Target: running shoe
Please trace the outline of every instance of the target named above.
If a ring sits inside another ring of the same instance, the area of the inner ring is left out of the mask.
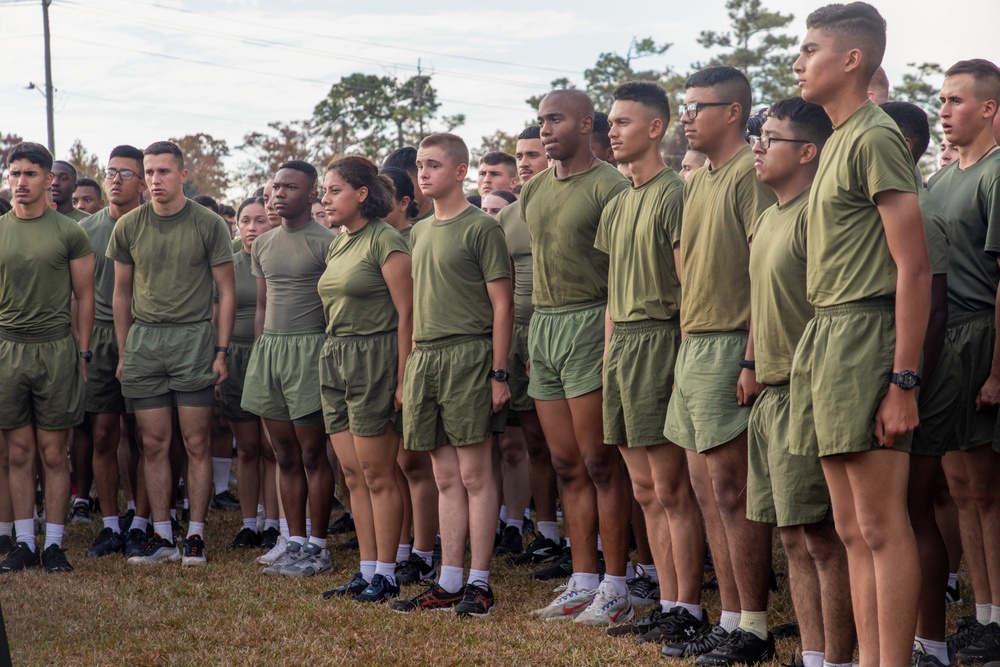
[[[182,566],[202,566],[207,564],[207,560],[205,552],[205,544],[202,536],[196,534],[188,537],[185,542],[182,560]]]
[[[629,621],[634,617],[634,609],[628,592],[619,593],[611,582],[603,581],[599,586],[592,603],[575,618],[574,622],[583,625],[599,626],[606,627]]]
[[[68,572],[75,570],[66,557],[64,549],[60,545],[52,544],[42,551],[41,560],[41,566],[46,570],[53,573]]]
[[[405,613],[420,610],[442,611],[454,608],[464,599],[466,587],[461,588],[458,592],[450,593],[435,583],[430,585],[428,589],[414,597],[407,599],[396,599],[389,602],[389,608],[396,612]]]
[[[592,604],[597,594],[597,590],[585,589],[581,587],[577,587],[575,578],[571,577],[564,591],[547,606],[533,611],[532,614],[537,618],[548,621],[555,620],[566,620],[575,618]]]
[[[363,591],[352,597],[352,599],[359,602],[382,603],[399,596],[400,587],[388,578],[379,574],[375,574],[371,581]]]
[[[280,555],[267,567],[262,570],[262,574],[269,576],[278,575],[288,566],[294,563],[301,556],[302,548],[302,544],[295,542],[289,541]]]
[[[364,591],[368,586],[369,582],[365,580],[361,572],[356,572],[349,582],[334,589],[327,591],[322,594],[324,599],[329,599],[333,597],[353,597]]]
[[[356,531],[353,518],[350,512],[345,512],[344,514],[330,525],[328,529],[328,535],[343,534]]]
[[[959,664],[977,664],[1000,660],[1000,626],[996,623],[991,623],[985,626],[979,638],[956,653],[956,658]]]
[[[239,500],[232,493],[229,489],[224,489],[221,493],[215,494],[211,502],[211,507],[218,510],[231,511],[240,510],[240,505]]]
[[[255,530],[245,527],[243,527],[237,534],[231,543],[229,548],[233,550],[251,548],[257,548],[260,546],[261,538],[260,534]]]
[[[281,576],[296,577],[310,577],[330,571],[332,567],[331,557],[328,550],[310,542],[301,548],[299,558],[285,566],[280,572]]]
[[[175,516],[171,516],[170,523],[171,521],[171,529],[175,542],[184,534],[184,530],[181,524]],[[185,519],[186,521],[189,519]]]
[[[551,562],[549,566],[535,572],[531,575],[532,579],[539,580],[565,579],[573,574],[572,558],[569,549],[565,549],[560,557]]]
[[[472,581],[465,586],[463,598],[454,608],[456,615],[462,616],[487,617],[495,607],[495,598],[493,590],[487,583],[479,581]]]
[[[620,637],[634,635],[643,635],[664,621],[669,612],[662,612],[659,605],[656,605],[649,610],[647,614],[639,618],[635,618],[630,622],[611,627],[605,633],[611,637]]]
[[[130,529],[126,534],[124,551],[126,558],[130,558],[134,556],[139,556],[144,550],[150,538],[143,529]]]
[[[734,665],[755,665],[765,662],[772,662],[775,657],[775,644],[773,636],[769,632],[763,640],[755,634],[741,628],[737,628],[729,634],[728,638],[711,651],[700,655],[696,660],[696,665],[715,667],[728,667]]]
[[[269,551],[257,558],[257,563],[264,565],[272,565],[280,556],[284,554],[288,544],[288,540],[279,534],[279,537]]]
[[[710,652],[719,646],[728,638],[730,633],[718,625],[712,625],[705,628],[690,640],[665,644],[661,649],[661,657],[670,658],[696,657]]]
[[[911,667],[948,667],[936,657],[925,652],[923,645],[915,639],[914,643],[911,661]]]
[[[109,527],[105,527],[99,532],[91,546],[86,552],[86,557],[102,557],[114,553],[119,553],[125,551],[125,539],[123,535]]]
[[[5,556],[12,551],[15,547],[15,543],[11,535],[0,535],[0,556]]]
[[[499,545],[494,549],[494,553],[498,555],[508,554],[513,556],[519,554],[523,551],[523,537],[520,529],[514,526],[507,526],[504,530]]]
[[[547,563],[555,560],[559,558],[563,555],[563,550],[560,544],[541,535],[532,540],[529,544],[522,552],[510,559],[511,564],[518,565],[522,565],[532,563]]]
[[[0,573],[10,573],[20,571],[27,568],[39,566],[40,560],[37,551],[32,551],[26,542],[18,542],[14,548],[8,553],[6,559],[0,565]]]
[[[661,617],[661,622],[646,632],[636,642],[640,644],[647,643],[663,644],[684,643],[692,640],[702,632],[711,627],[708,621],[707,613],[703,610],[701,620],[682,607],[678,606],[670,610]]]
[[[119,523],[122,533],[127,535],[131,527],[132,522],[135,517],[135,509],[130,509],[124,514],[119,516]]]
[[[947,606],[958,606],[963,604],[960,587],[960,583],[956,581],[955,587],[949,586],[946,587],[946,591],[945,598]]]
[[[950,653],[955,655],[970,645],[978,641],[985,631],[985,626],[981,624],[977,621],[975,616],[967,616],[959,619],[956,632],[946,638],[946,642]]]
[[[141,553],[128,559],[128,563],[134,565],[150,565],[170,561],[175,561],[181,559],[181,554],[176,545],[172,542],[154,533],[154,536],[149,539]]]
[[[407,559],[396,563],[395,570],[395,577],[397,582],[400,586],[428,582],[436,579],[437,575],[436,569],[431,565],[427,564],[424,558],[412,552]]]
[[[280,535],[280,529],[272,527],[264,530],[260,535],[260,543],[258,547],[269,550],[275,547],[278,542]]]
[[[638,606],[655,605],[659,603],[660,595],[660,590],[657,582],[647,575],[641,566],[636,566],[636,576],[626,582],[628,587],[630,598],[633,605]]]
[[[90,504],[89,500],[84,499],[73,503],[69,513],[69,523],[72,525],[90,525],[92,522]]]

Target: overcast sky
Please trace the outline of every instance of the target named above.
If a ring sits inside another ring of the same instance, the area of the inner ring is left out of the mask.
[[[467,124],[457,130],[473,146],[497,129],[518,130],[532,114],[524,99],[549,88],[549,81],[562,76],[581,83],[582,73],[604,51],[626,52],[634,35],[674,44],[663,56],[638,62],[640,68],[669,65],[681,71],[710,54],[695,42],[700,30],[727,30],[725,0],[666,1],[557,0],[549,3],[428,1],[256,0],[52,0],[51,19],[57,157],[64,157],[76,137],[103,161],[114,145],[127,142],[142,147],[155,140],[203,131],[237,146],[247,131],[266,130],[267,122],[305,119],[339,77],[358,71],[407,77],[416,73],[417,61],[433,78],[445,115],[465,113]],[[1000,0],[873,0],[888,22],[889,43],[884,65],[893,85],[899,82],[909,62],[939,62],[945,67],[962,58],[983,57],[1000,62]],[[45,143],[45,101],[38,91],[24,88],[31,82],[44,87],[41,0],[0,0],[0,33],[6,66],[0,69],[0,133],[14,133]],[[795,15],[789,33],[801,38],[806,15],[814,6],[797,0],[764,0],[765,7]]]

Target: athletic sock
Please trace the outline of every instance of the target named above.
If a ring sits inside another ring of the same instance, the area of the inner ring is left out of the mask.
[[[600,583],[600,576],[596,573],[584,573],[574,572],[572,576],[578,589],[589,590],[596,590]]]
[[[377,565],[376,561],[364,561],[360,561],[360,569],[362,576],[366,582],[370,582],[375,573]]]
[[[507,522],[507,527],[513,527],[517,528],[519,533],[523,533],[523,523],[524,523],[523,519],[508,519]]]
[[[761,639],[766,639],[768,634],[767,617],[767,611],[749,611],[743,610],[741,613],[741,619],[738,627],[753,634]]]
[[[598,535],[597,540],[597,551],[602,554],[603,554],[603,546],[602,539],[600,535]]]
[[[823,667],[824,663],[824,653],[816,651],[802,651],[802,661],[803,667]]]
[[[665,613],[670,611],[672,609],[677,606],[677,602],[675,601],[660,600],[659,602],[661,611]]]
[[[421,551],[413,548],[412,552],[422,558],[428,566],[433,566],[433,551]]]
[[[200,522],[190,521],[188,528],[187,537],[190,538],[197,535],[204,539],[205,529],[205,522]]]
[[[74,506],[78,505],[84,505],[90,508],[90,502],[89,498],[83,497],[77,497],[73,503]]]
[[[843,663],[833,663],[823,660],[823,667],[853,667],[856,663],[851,662]]]
[[[570,550],[571,548],[571,540],[568,534],[566,535],[564,543],[565,549]]]
[[[114,515],[102,517],[103,523],[104,528],[110,528],[116,533],[121,532],[118,514],[112,514]]]
[[[305,545],[308,539],[304,536],[290,536],[289,539],[289,543],[297,543],[300,547]]]
[[[172,528],[170,521],[169,520],[165,522],[153,522],[154,531],[162,538],[168,541],[172,544],[174,543]]]
[[[14,526],[14,522],[6,522],[0,521],[0,536],[13,536]]]
[[[405,561],[409,558],[411,551],[411,547],[408,543],[398,544],[397,548],[396,559],[395,557],[396,562],[401,562]]]
[[[655,564],[641,564],[637,565],[642,569],[643,573],[648,576],[653,581],[659,583],[658,572],[657,572]]]
[[[135,516],[130,526],[130,530],[139,530],[145,533],[150,523],[148,519],[144,517]]]
[[[927,640],[916,636],[915,641],[919,642],[925,654],[933,656],[937,659],[944,665],[950,664],[951,660],[948,654],[948,649],[946,641],[941,641]]]
[[[129,511],[133,511],[133,513],[136,509],[136,504],[134,500],[129,500],[128,502],[127,500],[127,505],[126,510]]]
[[[450,593],[457,593],[462,587],[462,582],[463,568],[455,566],[442,566],[440,575],[438,581],[438,586]]]
[[[243,527],[252,531],[257,532],[257,520],[255,516],[251,518],[243,518]]]
[[[498,521],[502,523],[506,523],[508,518],[508,514],[506,504],[501,505],[499,512]],[[498,526],[499,528],[499,523]]]
[[[14,521],[15,538],[18,543],[25,543],[33,553],[36,551],[35,535],[34,530],[34,518]]]
[[[626,564],[626,573],[625,575],[627,580],[630,580],[636,577],[636,573],[635,568],[631,560],[628,560]]]
[[[703,616],[703,609],[701,604],[691,604],[678,601],[676,605],[686,610],[696,619],[701,620]]]
[[[276,519],[264,519],[264,531],[268,530],[272,528],[280,530],[280,521]]]
[[[524,512],[523,515],[523,519],[526,520],[530,520],[530,507],[526,507]]]
[[[319,537],[310,535],[308,542],[309,544],[317,546],[322,550],[327,549],[327,541],[326,537]]]
[[[616,575],[605,574],[604,581],[606,584],[610,584],[614,587],[614,591],[619,595],[627,595],[628,591],[627,578],[625,574],[620,576]]]
[[[306,518],[306,535],[311,535],[312,533],[312,524],[311,519]]]
[[[474,583],[479,583],[487,586],[489,582],[489,570],[482,570],[470,569],[467,583],[471,584]]]
[[[990,619],[989,623],[994,623],[1000,625],[1000,606],[995,605],[991,605]]]
[[[169,514],[170,518],[174,520],[177,520],[177,512],[176,508],[172,508],[174,509],[170,509]],[[187,508],[187,506],[185,503],[185,508]]]
[[[558,524],[554,521],[537,521],[537,530],[543,537],[552,541],[558,544],[559,540]]]
[[[64,525],[58,524],[46,523],[45,528],[45,535],[44,548],[47,548],[52,545],[59,547],[61,547],[64,531]]]
[[[392,585],[396,585],[395,574],[395,563],[386,563],[379,561],[376,562],[375,574],[380,575],[387,579]]]
[[[212,457],[214,492],[217,495],[229,489],[229,475],[231,467],[231,458],[222,458]]]
[[[976,610],[976,614],[975,614],[977,622],[983,625],[989,625],[991,613],[991,604],[982,604],[976,603],[975,606]]]
[[[956,588],[958,583],[958,573],[956,572],[954,573],[949,573],[947,585],[951,588]]]
[[[723,629],[730,633],[738,627],[741,619],[741,612],[723,611],[721,613],[719,624]]]

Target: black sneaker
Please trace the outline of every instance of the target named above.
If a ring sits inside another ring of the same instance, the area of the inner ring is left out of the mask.
[[[921,643],[915,640],[911,660],[911,667],[949,667],[934,656],[926,653]]]
[[[124,551],[125,547],[125,540],[123,535],[109,527],[104,527],[96,537],[92,545],[86,552],[85,557],[102,557],[114,553],[120,553]]]
[[[521,531],[517,527],[508,525],[504,530],[501,540],[498,546],[494,549],[494,553],[498,555],[504,554],[515,555],[520,554],[523,550],[523,539]]]
[[[75,569],[68,561],[64,551],[60,545],[53,544],[45,548],[41,556],[41,564],[43,568],[52,573],[71,572]]]
[[[769,632],[763,640],[753,633],[737,628],[715,649],[698,657],[695,664],[704,666],[721,667],[727,667],[733,665],[753,665],[772,661],[775,657],[775,645],[773,636]]]
[[[7,554],[7,558],[0,564],[0,574],[20,571],[30,567],[37,567],[41,563],[37,551],[33,551],[28,547],[27,543],[22,542],[18,542],[14,548]]]
[[[613,626],[606,631],[607,636],[618,637],[636,635],[643,635],[662,622],[667,614],[661,611],[659,605],[656,605],[644,616],[629,623]]]
[[[565,579],[573,574],[572,558],[569,549],[566,549],[560,557],[554,561],[547,567],[537,571],[531,575],[532,579],[539,580]]]
[[[661,649],[661,656],[666,658],[675,657],[681,658],[686,657],[695,657],[712,651],[728,639],[730,633],[718,625],[711,625],[704,629],[689,641],[665,644]]]
[[[353,597],[361,593],[368,587],[368,583],[364,578],[361,572],[356,572],[349,582],[334,589],[324,592],[322,595],[324,599],[329,599],[333,597]]]
[[[272,549],[277,543],[280,536],[280,529],[272,527],[264,530],[260,537],[260,548],[268,550]]]
[[[800,634],[799,624],[795,621],[778,625],[771,628],[771,633],[775,638],[777,640],[788,638],[798,638]]]
[[[68,523],[72,525],[90,525],[92,522],[90,504],[89,500],[84,499],[83,501],[73,503],[69,512]]]
[[[957,661],[962,664],[974,664],[1000,660],[1000,626],[996,623],[990,623],[984,627],[979,639],[957,652],[956,657]]]
[[[707,613],[703,610],[701,619],[696,618],[687,610],[679,606],[673,608],[663,616],[662,622],[652,628],[638,639],[636,643],[677,644],[691,641],[701,633],[707,631],[711,626],[708,620]]]
[[[978,641],[985,631],[985,626],[979,623],[974,616],[967,616],[959,619],[956,632],[946,638],[946,642],[950,653],[955,655],[970,645]]]
[[[515,565],[522,565],[530,563],[548,563],[561,557],[563,553],[562,546],[556,542],[543,536],[539,535],[520,553],[512,558],[510,562]]]
[[[145,548],[149,539],[145,530],[138,529],[131,529],[126,533],[125,545],[124,549],[126,558],[129,558],[141,555]]]
[[[947,606],[958,606],[963,604],[960,587],[960,583],[956,581],[955,587],[949,586],[946,587],[945,600]]]
[[[400,590],[399,586],[390,581],[387,577],[376,573],[366,588],[351,599],[360,602],[383,603],[393,598],[398,597]]]
[[[337,548],[339,550],[346,551],[359,550],[359,542],[357,537],[353,537],[338,545]]]
[[[228,488],[214,496],[211,502],[211,507],[218,510],[231,511],[240,510],[240,505],[239,501]]]
[[[245,527],[243,527],[237,534],[229,547],[230,549],[253,548],[259,548],[261,545],[261,535],[255,530]]]
[[[205,553],[205,544],[202,536],[197,534],[188,537],[185,541],[185,545],[181,562],[182,566],[201,566],[207,564],[207,559]]]
[[[171,516],[171,526],[172,536],[176,542],[183,534],[184,530],[181,524],[176,517]]]
[[[660,590],[657,582],[653,581],[651,577],[645,573],[641,566],[636,566],[636,576],[626,581],[629,591],[631,603],[635,606],[657,605],[660,598]]]
[[[132,522],[135,517],[135,509],[130,509],[124,514],[119,516],[119,525],[123,534],[127,535],[130,530]]]
[[[436,570],[432,565],[428,565],[422,557],[412,552],[407,560],[396,563],[395,570],[395,575],[397,583],[401,586],[415,584],[428,581],[435,579],[437,575]]]
[[[345,512],[344,514],[330,525],[328,529],[328,535],[332,535],[343,534],[355,531],[355,525],[351,513]]]
[[[15,546],[12,536],[8,535],[2,535],[0,538],[0,556],[5,556],[13,550]]]
[[[468,583],[465,587],[463,598],[455,607],[455,613],[459,616],[487,617],[495,607],[495,599],[493,591],[487,583],[477,581]]]
[[[404,613],[419,610],[449,610],[463,601],[465,593],[465,587],[454,593],[449,593],[435,583],[430,585],[428,589],[414,597],[407,599],[397,599],[389,601],[389,607],[394,611]]]
[[[536,532],[535,528],[534,523],[531,519],[526,517],[523,522],[522,530],[522,534],[526,536],[536,537]]]

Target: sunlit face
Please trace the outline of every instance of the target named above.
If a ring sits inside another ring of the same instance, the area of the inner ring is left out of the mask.
[[[761,130],[761,137],[770,137],[771,141],[768,149],[764,150],[759,142],[754,142],[751,147],[755,155],[754,166],[758,181],[772,187],[785,183],[795,175],[799,168],[803,147],[809,144],[798,143],[799,138],[795,136],[790,123],[787,119],[779,119],[771,117],[765,122]]]
[[[132,159],[120,156],[111,158],[108,164],[108,168],[120,172],[126,170],[134,172],[136,175],[127,180],[122,177],[121,173],[117,173],[112,178],[105,177],[104,185],[109,201],[116,206],[128,206],[138,204],[140,195],[146,191],[146,186],[143,176],[143,167]]]
[[[8,182],[13,198],[13,203],[20,206],[31,206],[47,198],[47,192],[51,186],[53,178],[52,174],[41,167],[26,159],[19,159],[14,161],[9,165]]]
[[[683,125],[685,136],[692,149],[704,152],[710,151],[720,138],[727,135],[729,131],[729,124],[728,120],[732,106],[732,100],[721,99],[716,89],[709,87],[693,87],[686,90],[684,100],[684,104],[689,106],[693,104],[709,104],[713,106],[699,107],[694,119],[689,112],[680,115],[679,120]]]
[[[314,220],[321,225],[328,228],[331,226],[328,221],[325,209],[321,201],[314,201],[312,205],[312,216]]]
[[[52,168],[53,181],[51,187],[53,202],[59,206],[63,205],[70,202],[76,186],[76,177],[73,171],[64,165],[59,163],[55,163]]]
[[[279,170],[273,179],[271,203],[276,213],[284,219],[296,219],[311,210],[314,194],[314,186],[308,174],[296,169],[285,168]]]
[[[478,170],[477,184],[479,194],[484,197],[491,192],[500,190],[511,191],[517,185],[518,181],[515,173],[512,173],[510,166],[502,164],[494,165],[488,165],[481,163]]]
[[[573,155],[582,141],[590,141],[590,132],[584,132],[584,122],[592,127],[592,119],[583,119],[577,118],[574,112],[572,103],[564,96],[549,94],[540,103],[537,121],[541,128],[540,133],[542,142],[548,156],[555,161],[563,160]]]
[[[639,102],[627,100],[616,100],[613,105],[609,114],[611,150],[616,161],[620,163],[636,160],[648,150],[651,142],[658,136],[660,130],[654,128],[655,114],[647,107]]]
[[[802,98],[811,102],[822,105],[834,94],[838,93],[839,74],[842,73],[847,54],[837,44],[835,38],[819,28],[809,28],[800,47],[800,53],[793,65],[793,70],[796,74]]]
[[[438,146],[420,147],[417,154],[418,185],[421,192],[432,200],[446,195],[454,188],[454,184],[462,182],[467,172],[466,165],[453,165],[452,160],[443,147]]]
[[[545,149],[541,139],[521,139],[517,141],[515,155],[519,180],[524,183],[534,176],[548,168],[548,160],[545,153]]]
[[[151,202],[163,204],[173,203],[184,196],[183,187],[188,175],[188,171],[181,168],[173,154],[165,153],[161,154],[144,156],[144,168],[145,180],[151,196]]]
[[[975,81],[971,74],[957,74],[945,78],[939,98],[941,104],[940,115],[943,132],[948,142],[958,147],[970,145],[977,139],[985,126],[990,126],[992,122],[992,115],[996,108],[996,104],[993,100],[981,101],[975,91]]]
[[[507,200],[493,194],[489,194],[482,198],[482,210],[492,217],[496,218],[501,210],[509,204]]]
[[[72,206],[89,214],[93,214],[99,211],[103,208],[104,203],[100,196],[93,186],[86,185],[77,187],[73,194],[72,201]]]
[[[331,170],[326,173],[323,183],[323,196],[321,202],[325,210],[328,223],[337,226],[351,223],[359,218],[361,204],[367,198],[368,192],[367,188],[356,189],[342,178],[337,171]]]
[[[267,219],[266,213],[262,204],[256,203],[252,203],[243,207],[239,214],[237,222],[244,251],[249,252],[253,243],[256,238],[272,229]]]

